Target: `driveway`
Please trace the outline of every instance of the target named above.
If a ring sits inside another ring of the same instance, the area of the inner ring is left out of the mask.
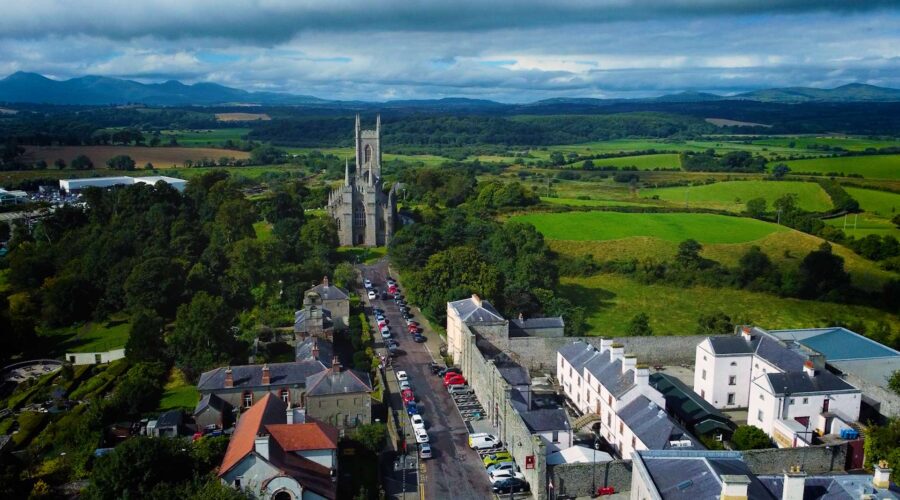
[[[393,369],[406,371],[428,430],[433,458],[424,461],[424,498],[431,499],[458,498],[462,499],[491,498],[490,484],[478,454],[469,448],[467,442],[467,429],[454,404],[442,384],[442,379],[430,372],[429,363],[434,360],[441,361],[436,347],[441,343],[437,336],[425,323],[418,308],[412,306],[413,319],[422,324],[428,342],[424,344],[415,343],[407,331],[406,324],[393,300],[371,300],[370,305],[384,310],[395,339],[399,341],[400,348],[406,353],[393,358]],[[371,280],[374,287],[382,291],[386,288],[387,263],[383,260],[372,266],[359,266],[364,278]],[[405,415],[398,393],[390,396],[389,404]],[[375,333],[379,353],[384,351],[379,333]],[[387,370],[388,377],[394,377],[394,372]],[[401,293],[406,294],[401,282],[400,285]]]

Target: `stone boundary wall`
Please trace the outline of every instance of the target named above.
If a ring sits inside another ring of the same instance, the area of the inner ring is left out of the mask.
[[[693,364],[695,360],[696,346],[709,336],[703,335],[684,336],[613,337],[613,341],[624,344],[626,354],[636,354],[639,363],[672,365],[677,364]],[[512,357],[523,366],[531,370],[555,370],[558,349],[564,345],[578,340],[582,340],[599,348],[602,338],[598,336],[584,337],[543,338],[537,337],[514,337],[509,339],[508,349]]]
[[[844,472],[847,461],[848,445],[844,443],[833,445],[820,445],[798,448],[789,448],[754,450],[742,451],[743,457],[751,471],[758,475],[764,475],[781,474],[794,465],[799,465],[803,471],[809,474],[820,474],[834,472]]]
[[[554,489],[554,493],[560,497],[592,497],[592,486],[601,487],[611,486],[618,492],[630,491],[632,478],[632,464],[630,460],[616,460],[609,462],[596,464],[596,469],[592,463],[584,463],[562,464],[550,466],[550,475]]]
[[[847,382],[861,390],[865,396],[874,401],[878,406],[878,412],[887,417],[900,417],[900,396],[897,395],[878,385],[874,384],[851,373],[846,373],[844,378]]]

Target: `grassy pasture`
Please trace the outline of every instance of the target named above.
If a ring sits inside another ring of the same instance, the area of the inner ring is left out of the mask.
[[[650,236],[677,243],[687,239],[694,239],[702,243],[739,243],[757,240],[771,233],[788,230],[781,226],[753,219],[710,214],[678,213],[629,213],[607,212],[570,212],[520,215],[511,219],[516,221],[531,223],[550,240],[602,241],[639,236]]]
[[[55,356],[70,352],[101,352],[124,347],[130,333],[131,326],[129,317],[122,315],[116,315],[104,321],[91,321],[79,326],[45,329],[40,332],[41,336],[51,341],[54,345],[51,354]]]
[[[578,207],[583,206],[598,206],[602,207],[615,206],[640,206],[644,207],[655,206],[653,203],[639,203],[615,200],[611,200],[589,199],[590,200],[571,198],[563,198],[541,197],[541,201],[555,205],[561,205]]]
[[[177,368],[173,367],[170,372],[168,380],[164,387],[164,393],[159,406],[159,411],[164,411],[172,409],[187,409],[192,410],[196,405],[200,398],[196,386],[192,385],[187,381],[183,372]]]
[[[682,335],[695,333],[698,316],[720,311],[726,313],[734,320],[781,328],[797,328],[829,326],[829,318],[863,318],[871,322],[886,320],[895,330],[900,326],[897,317],[873,308],[776,297],[768,294],[733,289],[697,287],[684,288],[665,285],[644,285],[625,276],[606,274],[584,278],[562,278],[560,289],[563,295],[577,305],[582,306],[590,313],[588,320],[591,335],[625,335],[629,319],[641,312],[648,314],[651,325],[657,335]]]
[[[861,238],[870,234],[874,234],[879,236],[888,235],[892,235],[900,239],[900,229],[887,219],[865,212],[860,214],[854,214],[843,217],[825,220],[825,223],[834,227],[841,229],[846,235]]]
[[[900,146],[900,140],[886,140],[870,139],[859,137],[835,136],[804,136],[800,137],[772,137],[759,140],[754,140],[753,144],[766,146],[790,148],[789,144],[794,143],[793,151],[804,152],[808,146],[820,146],[839,147],[851,151],[863,151],[869,148],[879,148]]]
[[[247,135],[251,129],[247,128],[222,128],[220,129],[176,130],[168,130],[162,131],[161,135],[165,143],[170,138],[175,138],[180,146],[195,147],[207,147],[223,145],[228,139],[236,143],[241,141],[243,136]]]
[[[900,210],[900,194],[889,192],[851,187],[845,187],[845,190],[855,199],[859,202],[861,208],[867,212],[889,219],[895,216]]]
[[[655,168],[681,168],[681,162],[678,154],[671,153],[667,154],[639,155],[616,158],[607,158],[591,160],[595,167],[604,167],[608,166],[623,167],[635,167],[641,170],[651,170]],[[571,168],[582,168],[585,162],[577,162],[567,166]]]
[[[216,119],[223,122],[246,121],[268,121],[272,119],[268,114],[262,113],[216,113]]]
[[[785,162],[794,172],[817,172],[825,174],[833,172],[848,174],[859,174],[866,178],[887,179],[900,179],[900,155],[873,155],[869,156],[843,157],[833,157],[798,160],[790,160]]]
[[[148,147],[126,146],[90,146],[34,147],[28,146],[26,150],[26,158],[30,161],[45,160],[50,166],[57,158],[63,158],[68,165],[77,156],[83,154],[89,157],[93,162],[96,169],[101,170],[106,168],[106,161],[117,155],[129,155],[135,162],[136,168],[140,169],[148,162],[161,169],[182,166],[186,160],[196,161],[205,158],[216,160],[222,157],[241,159],[249,158],[249,152],[211,148],[189,147]]]
[[[657,195],[661,199],[684,207],[686,201],[689,207],[701,207],[739,212],[743,211],[748,200],[755,198],[765,198],[770,209],[775,200],[788,193],[797,193],[800,207],[805,210],[821,212],[832,208],[832,203],[828,195],[817,183],[755,180],[757,181],[742,181],[720,182],[706,185],[650,189],[642,189],[640,194],[642,198],[650,198]]]

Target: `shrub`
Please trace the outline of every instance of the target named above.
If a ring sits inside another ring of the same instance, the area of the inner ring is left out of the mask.
[[[773,448],[773,444],[768,435],[760,428],[750,425],[742,425],[737,428],[732,436],[731,442],[735,450],[747,450]]]

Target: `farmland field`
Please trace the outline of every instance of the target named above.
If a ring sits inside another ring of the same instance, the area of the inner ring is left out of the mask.
[[[644,189],[639,193],[643,199],[657,196],[662,200],[672,202],[682,206],[701,207],[739,212],[745,210],[746,201],[755,198],[765,198],[770,209],[775,200],[788,193],[797,193],[799,206],[804,210],[820,212],[833,208],[828,194],[815,182],[758,181],[742,181],[722,182],[697,186],[650,189]]]
[[[889,220],[866,212],[858,214],[853,214],[823,221],[827,224],[840,229],[848,236],[852,236],[858,238],[864,237],[870,234],[874,234],[879,236],[890,235],[900,239],[900,229]]]
[[[660,154],[629,156],[616,158],[606,158],[591,160],[595,167],[604,167],[608,166],[623,167],[635,167],[641,170],[651,170],[655,168],[681,169],[681,162],[678,154],[670,153],[672,154]],[[584,162],[578,162],[566,166],[572,168],[582,168]]]
[[[863,151],[869,148],[876,148],[895,147],[900,146],[900,141],[896,140],[886,140],[870,139],[858,137],[834,136],[803,136],[801,137],[774,137],[758,140],[754,140],[753,144],[765,146],[788,147],[788,149],[793,142],[795,151],[802,152],[809,146],[818,146],[839,147],[851,151]]]
[[[25,155],[28,161],[45,160],[50,166],[57,158],[62,158],[68,164],[76,157],[83,154],[89,157],[97,169],[105,169],[106,161],[117,155],[128,155],[135,161],[136,167],[140,169],[148,162],[153,164],[155,168],[169,168],[182,166],[186,160],[197,161],[205,158],[216,160],[222,157],[241,159],[250,158],[248,152],[212,148],[186,147],[143,147],[121,146],[74,146],[52,147],[36,147],[28,146]]]
[[[864,318],[871,323],[880,320],[887,321],[896,330],[900,325],[897,317],[873,308],[777,297],[772,295],[726,288],[693,287],[685,288],[659,284],[645,285],[624,276],[607,274],[601,274],[586,278],[561,278],[561,294],[589,312],[588,320],[590,335],[624,335],[630,319],[639,313],[646,313],[650,318],[650,324],[657,335],[683,335],[695,333],[698,316],[722,311],[736,321],[775,328],[802,328],[831,325],[835,318],[852,319]]]
[[[866,178],[900,179],[900,155],[873,155],[869,156],[837,157],[796,160],[791,160],[784,162],[795,172],[816,172],[825,174],[834,172],[846,174],[859,174]]]
[[[655,206],[653,203],[638,203],[625,201],[613,200],[586,199],[566,198],[540,197],[542,201],[549,204],[571,206],[600,206],[604,207],[609,206],[640,206],[644,207]]]
[[[702,243],[739,243],[757,240],[771,233],[788,230],[781,226],[753,219],[710,214],[676,213],[630,213],[608,212],[568,212],[564,213],[534,214],[515,216],[512,220],[531,223],[549,239],[561,240],[594,241],[612,240],[637,236],[650,236],[677,243],[687,239],[694,239]]]
[[[268,114],[262,113],[217,113],[215,116],[218,121],[228,122],[237,121],[267,121],[272,119]]]
[[[859,202],[861,208],[866,211],[888,219],[894,217],[900,210],[900,194],[889,192],[851,187],[845,187],[845,190],[855,199]]]
[[[177,130],[166,130],[161,133],[165,143],[170,138],[175,138],[179,145],[190,147],[210,147],[221,146],[228,140],[238,143],[250,132],[250,128],[223,128],[219,129]]]

